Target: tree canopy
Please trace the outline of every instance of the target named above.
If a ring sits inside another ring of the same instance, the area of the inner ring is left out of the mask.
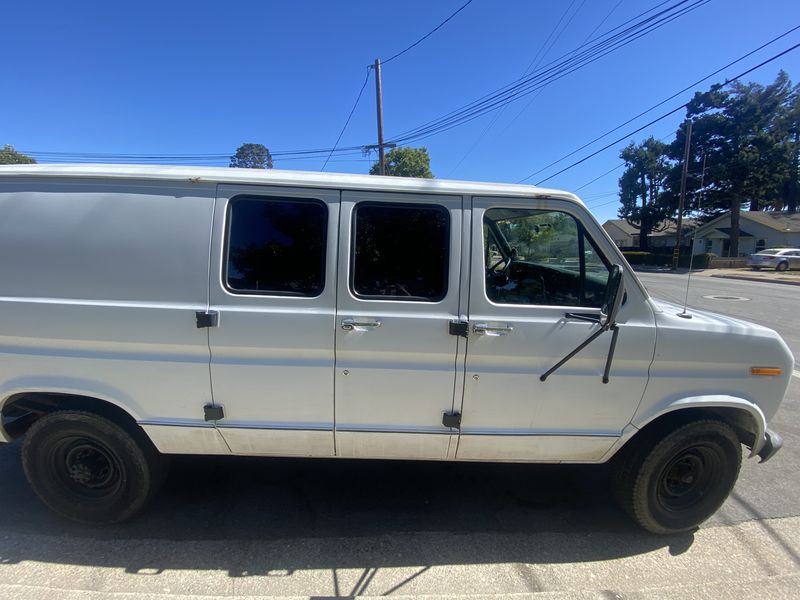
[[[385,175],[391,176],[429,178],[433,178],[434,176],[430,168],[430,157],[426,148],[397,147],[388,152],[385,157]],[[375,161],[370,170],[370,174],[375,175],[380,174],[380,167],[379,162]]]
[[[269,169],[273,168],[273,159],[269,149],[262,144],[254,143],[246,143],[239,146],[235,154],[230,158],[230,168],[244,168]]]
[[[670,213],[668,202],[666,202],[665,194],[669,194],[666,184],[672,166],[666,154],[668,146],[652,136],[640,144],[631,143],[621,151],[620,156],[625,162],[626,169],[619,181],[621,206],[618,215],[640,229],[639,241],[640,249],[648,250],[648,236],[658,224],[663,223]]]
[[[686,189],[685,213],[693,213],[704,218],[712,218],[727,211],[731,213],[730,256],[738,256],[740,210],[779,210],[796,212],[800,190],[800,86],[793,86],[787,74],[781,71],[770,85],[734,82],[727,85],[715,85],[705,92],[697,92],[687,106],[685,119],[678,128],[674,142],[667,145],[650,138],[639,145],[632,143],[621,152],[626,169],[619,181],[621,206],[618,214],[640,228],[640,243],[658,222],[677,217],[678,201],[687,122],[693,121]]]
[[[33,164],[37,162],[34,158],[21,153],[15,150],[13,146],[6,144],[0,151],[0,164]]]

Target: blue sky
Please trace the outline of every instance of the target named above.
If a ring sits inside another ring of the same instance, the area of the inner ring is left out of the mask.
[[[365,77],[366,65],[378,57],[385,59],[424,35],[466,0],[238,2],[138,2],[6,2],[0,29],[5,48],[0,99],[0,142],[24,151],[184,154],[232,153],[242,142],[260,142],[275,150],[332,147]],[[800,22],[797,0],[714,0],[692,13],[507,107],[498,117],[496,112],[418,143],[428,147],[436,177],[511,182],[519,180]],[[442,115],[522,76],[564,13],[561,31],[543,59],[542,65],[578,47],[606,16],[597,36],[656,4],[661,0],[582,0],[555,2],[516,0],[475,0],[442,29],[383,69],[384,119],[387,138]],[[582,187],[618,164],[621,144],[546,182],[548,186],[578,191],[601,221],[615,216],[618,170]],[[371,79],[340,145],[353,146],[376,142],[374,87]],[[800,48],[748,76],[747,80],[769,83],[781,68],[800,81]],[[800,41],[799,30],[705,84],[732,76]],[[366,173],[371,162],[359,154],[336,157],[327,170]],[[650,134],[672,140],[680,113],[628,138],[640,140]],[[603,141],[607,143],[690,98],[690,91]],[[276,168],[319,170],[324,160],[276,161]],[[532,179],[537,181],[605,143],[599,143]]]

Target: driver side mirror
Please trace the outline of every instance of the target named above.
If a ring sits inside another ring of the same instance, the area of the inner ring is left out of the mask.
[[[615,325],[618,312],[621,305],[624,294],[623,269],[620,264],[614,264],[611,268],[607,282],[605,299],[601,310],[604,328],[609,328]]]

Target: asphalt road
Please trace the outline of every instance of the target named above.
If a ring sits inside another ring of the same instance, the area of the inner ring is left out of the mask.
[[[796,597],[800,572],[800,380],[795,377],[788,396],[772,425],[785,436],[785,448],[765,466],[747,460],[734,493],[718,514],[694,533],[666,537],[649,535],[631,524],[611,500],[604,467],[222,458],[177,458],[165,487],[145,514],[131,522],[106,528],[76,526],[51,515],[37,500],[21,473],[18,444],[0,446],[0,598],[141,598],[397,596],[446,598],[503,596],[559,598],[653,598]],[[800,357],[799,287],[695,277],[689,304],[762,323],[778,330]],[[682,302],[685,276],[643,273],[642,278],[654,296]],[[706,295],[741,296],[749,300],[709,300]]]

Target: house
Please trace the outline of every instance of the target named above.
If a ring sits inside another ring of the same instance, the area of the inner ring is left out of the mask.
[[[631,225],[625,219],[614,219],[612,220],[607,220],[602,226],[617,246],[625,248],[639,247],[639,229]]]
[[[800,213],[767,212],[763,211],[743,211],[740,215],[738,256],[745,256],[767,248],[784,247],[800,247]],[[696,229],[694,239],[694,254],[707,252],[722,257],[730,257],[730,213],[726,212]]]
[[[624,219],[606,220],[602,226],[618,247],[627,248],[634,248],[639,246],[639,229],[631,225]],[[659,248],[674,248],[676,242],[677,226],[676,222],[670,221],[663,230],[659,225],[648,235],[649,247],[654,249]],[[688,247],[691,234],[698,224],[694,219],[683,219],[682,246]]]
[[[649,246],[654,249],[661,248],[675,248],[677,237],[677,222],[671,220],[664,229],[659,230],[658,226],[648,237],[649,241]],[[696,219],[684,218],[682,221],[682,229],[681,246],[688,249],[693,232],[698,227],[699,223]]]

